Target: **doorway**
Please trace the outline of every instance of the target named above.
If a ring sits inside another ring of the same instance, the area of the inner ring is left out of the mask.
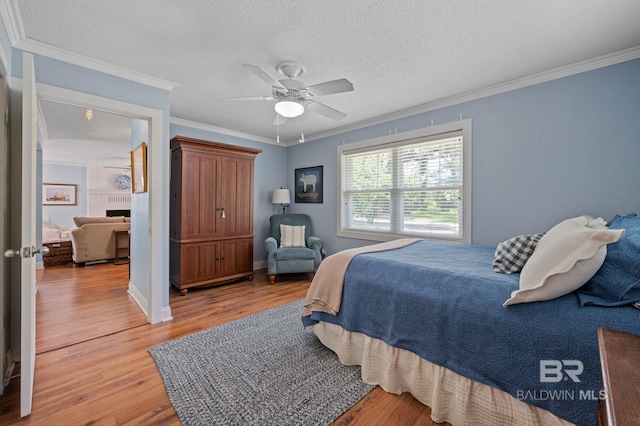
[[[131,201],[131,181],[130,158],[131,147],[139,143],[134,137],[148,138],[148,122],[136,123],[145,126],[141,135],[133,131],[131,117],[50,100],[39,99],[38,104],[41,152],[40,173],[43,188],[50,188],[54,192],[60,187],[71,187],[76,194],[72,203],[49,201],[44,195],[41,203],[42,221],[37,221],[37,227],[42,226],[42,244],[50,248],[50,253],[41,259],[45,269],[37,271],[38,291],[36,299],[36,355],[114,333],[147,323],[146,317],[129,293],[129,265],[115,265],[110,256],[128,254],[121,250],[115,252],[112,229],[128,229],[128,224],[91,223],[76,231],[82,224],[78,218],[93,217],[126,216],[125,221],[130,221]],[[72,244],[80,257],[76,259],[83,267],[72,264]],[[133,221],[134,226],[140,226],[140,221]],[[122,217],[111,220],[123,222]]]
[[[148,193],[138,194],[135,205],[133,205],[131,241],[132,258],[130,263],[131,277],[128,291],[145,314],[148,322],[155,323],[171,318],[169,308],[163,308],[163,299],[168,299],[168,268],[163,260],[168,257],[168,250],[165,243],[168,239],[168,204],[165,200],[165,183],[163,178],[167,168],[165,164],[168,153],[163,153],[164,113],[159,110],[52,86],[38,84],[38,99],[49,100],[120,115],[148,123],[148,151],[147,156],[148,166],[147,171]]]

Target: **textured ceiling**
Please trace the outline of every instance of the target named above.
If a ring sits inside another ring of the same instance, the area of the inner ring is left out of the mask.
[[[25,38],[178,84],[171,96],[171,117],[275,140],[273,101],[233,102],[219,100],[231,97],[271,95],[271,87],[241,66],[245,63],[258,65],[280,80],[275,66],[284,61],[296,61],[307,69],[299,79],[308,85],[347,77],[355,87],[353,92],[323,96],[317,100],[347,114],[343,121],[335,121],[309,111],[279,127],[282,140],[295,141],[303,130],[307,140],[339,128],[349,128],[401,111],[408,110],[475,91],[640,46],[640,0],[539,0],[535,1],[491,0],[480,1],[446,0],[385,1],[377,0],[303,1],[119,0],[97,1],[59,0],[13,0],[18,7]]]
[[[44,163],[69,164],[80,164],[91,166],[128,168],[130,164],[131,138],[131,118],[92,109],[93,118],[88,121],[85,115],[86,109],[53,101],[39,99],[39,108],[42,113],[41,117],[46,124],[46,141],[43,145],[43,159]]]

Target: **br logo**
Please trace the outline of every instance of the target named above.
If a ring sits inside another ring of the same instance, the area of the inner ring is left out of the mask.
[[[569,378],[577,383],[581,381],[578,377],[583,371],[584,367],[582,362],[578,360],[540,360],[540,382],[545,383],[556,383]]]

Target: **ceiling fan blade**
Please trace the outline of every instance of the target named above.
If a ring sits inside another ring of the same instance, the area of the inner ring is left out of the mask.
[[[265,82],[271,86],[287,89],[282,84],[275,79],[268,73],[258,66],[249,64],[242,64],[246,69]]]
[[[224,98],[219,99],[222,101],[237,101],[256,100],[262,100],[267,101],[274,100],[275,98],[271,96],[255,96],[251,97],[244,97]]]
[[[273,125],[282,125],[286,123],[287,122],[287,118],[277,113],[276,114],[276,115],[273,122]]]
[[[342,112],[321,103],[314,101],[308,101],[312,103],[308,107],[309,110],[318,113],[334,120],[341,120],[346,118],[346,114]]]
[[[305,88],[314,96],[321,96],[345,92],[352,91],[354,90],[353,84],[349,80],[345,79],[340,79],[309,86]]]

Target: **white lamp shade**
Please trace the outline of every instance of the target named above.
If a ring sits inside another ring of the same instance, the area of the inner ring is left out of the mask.
[[[277,204],[290,204],[290,194],[288,189],[284,189],[280,188],[282,189],[275,189],[273,193],[273,196],[272,203]]]
[[[304,112],[304,106],[298,102],[292,101],[285,100],[275,103],[275,111],[279,114],[284,117],[291,118],[296,117],[300,115]]]

